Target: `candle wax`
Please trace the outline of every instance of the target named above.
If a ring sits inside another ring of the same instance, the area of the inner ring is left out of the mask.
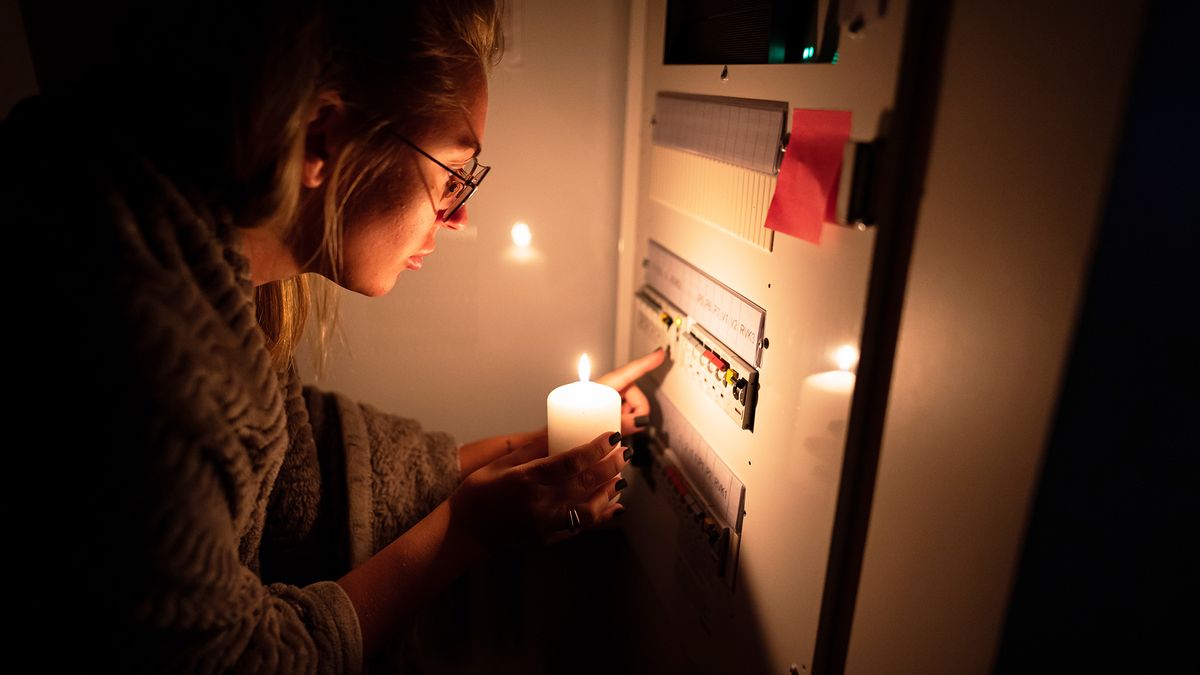
[[[581,381],[567,384],[554,389],[547,398],[547,409],[549,454],[554,455],[590,442],[601,433],[620,431],[620,410],[621,402],[619,393],[611,387],[594,382]]]

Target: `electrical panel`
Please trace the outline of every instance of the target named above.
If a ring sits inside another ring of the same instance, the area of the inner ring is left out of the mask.
[[[906,2],[887,3],[887,13],[858,20],[857,39],[810,44],[818,55],[827,43],[832,51],[823,65],[667,65],[662,62],[668,26],[665,0],[649,0],[631,25],[641,62],[633,64],[627,95],[626,160],[617,294],[617,363],[665,346],[669,359],[638,383],[652,401],[650,432],[623,497],[631,514],[622,525],[655,597],[639,597],[638,613],[653,618],[636,648],[651,653],[672,672],[709,673],[812,672],[834,532],[849,413],[875,239],[870,194],[897,85]],[[796,202],[813,175],[779,173],[803,162],[820,143],[819,130],[806,124],[814,110],[846,114],[850,128],[837,169],[842,188],[824,196],[816,240],[767,227],[768,213]],[[835,3],[817,2],[818,23],[832,35],[851,23]]]

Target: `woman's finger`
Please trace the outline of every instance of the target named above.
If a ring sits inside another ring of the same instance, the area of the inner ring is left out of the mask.
[[[609,502],[611,502],[618,497],[628,484],[625,478],[620,473],[611,479],[606,485],[606,494]]]
[[[649,423],[649,416],[645,415],[638,415],[631,413],[627,414],[623,414],[621,418],[622,428],[622,433],[627,436],[630,436],[644,430]]]
[[[630,386],[624,394],[624,403],[622,407],[622,434],[629,435],[641,431],[649,422],[649,415],[651,408],[649,400],[639,387],[635,384]]]
[[[515,466],[536,460],[548,457],[548,437],[544,434],[539,434],[523,445],[501,457],[500,461],[506,463],[507,466]]]
[[[590,493],[584,500],[577,502],[566,501],[552,522],[557,522],[560,529],[576,532],[594,528],[607,522],[612,516],[615,509],[612,501],[616,494],[613,489],[617,480],[601,486]]]
[[[609,454],[621,439],[621,432],[613,431],[599,435],[589,443],[560,454],[533,460],[524,465],[524,469],[538,482],[547,485],[564,483],[601,461]]]
[[[585,528],[583,522],[587,518],[588,528],[601,527],[612,522],[625,511],[626,507],[608,496],[612,489],[608,485],[602,493],[603,499],[598,499],[596,504],[583,507],[569,505],[564,508],[567,515],[558,518],[568,526],[558,529],[551,525],[551,533],[544,538],[547,544],[553,544],[573,537],[583,532]],[[573,532],[569,527],[571,520],[569,512],[571,508],[575,508],[580,521]]]
[[[563,498],[567,500],[580,500],[584,499],[599,487],[613,484],[620,478],[620,473],[628,463],[629,459],[633,454],[631,449],[618,445],[611,450],[602,460],[579,472],[562,484],[562,490]]]
[[[590,529],[604,525],[611,519],[614,509],[613,499],[617,495],[611,491],[613,486],[607,484],[595,490],[582,507],[576,507],[580,515],[583,529]]]
[[[597,379],[596,381],[610,386],[619,391],[623,391],[627,387],[635,382],[639,377],[661,365],[665,357],[665,349],[659,348],[653,352],[630,362],[623,366],[612,371]]]
[[[627,406],[627,410],[632,414],[637,415],[648,414],[650,410],[650,403],[647,397],[635,383],[629,387],[624,393],[624,399]]]

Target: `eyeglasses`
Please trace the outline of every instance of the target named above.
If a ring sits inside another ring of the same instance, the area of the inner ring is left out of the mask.
[[[490,171],[491,167],[480,164],[476,158],[472,157],[462,169],[456,170],[447,166],[398,133],[394,135],[414,150],[450,173],[450,178],[447,182],[441,201],[451,200],[442,215],[442,222],[448,222],[470,197]]]

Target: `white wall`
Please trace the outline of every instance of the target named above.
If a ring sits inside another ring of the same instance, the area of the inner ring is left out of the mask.
[[[405,271],[389,296],[371,299],[344,292],[342,312],[350,353],[339,348],[329,374],[318,385],[421,421],[426,428],[452,431],[461,441],[545,425],[545,397],[552,388],[575,378],[575,360],[586,350],[598,369],[612,367],[613,319],[612,290],[615,286],[628,22],[627,1],[528,0],[513,4],[519,29],[509,64],[496,68],[491,79],[489,116],[481,160],[494,168],[471,202],[468,231],[439,233],[438,249],[418,272]],[[533,256],[523,261],[513,256],[510,228],[518,219],[528,223],[533,233]]]
[[[1030,505],[1065,366],[1094,235],[1105,196],[1142,20],[1140,3],[1066,3],[962,1],[952,7],[939,105],[924,195],[918,221],[846,673],[968,674],[990,672],[999,641]]]

